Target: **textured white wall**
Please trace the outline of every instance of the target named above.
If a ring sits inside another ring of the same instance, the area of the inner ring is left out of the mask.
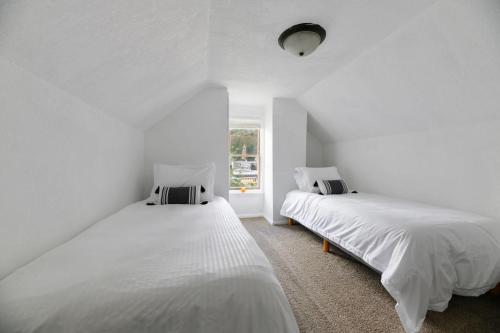
[[[321,167],[325,166],[324,164],[323,149],[323,145],[314,135],[307,131],[306,155],[306,166],[311,167]]]
[[[264,192],[254,192],[248,191],[244,193],[229,193],[229,201],[231,206],[235,211],[238,216],[242,218],[249,217],[259,217],[263,216]]]
[[[207,88],[195,96],[177,109],[173,111],[162,120],[145,132],[145,183],[144,194],[148,196],[153,185],[153,163],[176,164],[200,164],[214,161],[216,165],[215,190],[216,195],[222,196],[228,199],[229,177],[228,154],[228,96],[226,88]]]
[[[274,177],[273,172],[273,144],[274,140],[273,135],[273,105],[272,100],[267,103],[265,107],[264,124],[264,131],[266,139],[265,142],[265,161],[264,169],[265,175],[264,184],[265,190],[264,194],[263,213],[264,216],[268,222],[272,223],[274,216],[274,212],[273,181]]]
[[[318,124],[329,124],[326,137],[337,141],[325,147],[325,162],[336,164],[350,183],[360,190],[397,196],[480,213],[500,218],[500,45],[500,2],[494,0],[458,1],[440,1],[382,43],[310,90],[302,101],[311,108]]]
[[[286,195],[289,191],[297,188],[293,175],[294,167],[306,165],[307,116],[307,112],[294,99],[282,98],[275,98],[273,101],[273,198],[273,224],[284,222],[284,218],[280,216],[279,212]]]
[[[436,130],[336,143],[325,146],[327,162],[338,167],[341,174],[347,181],[351,188],[367,192],[385,194],[474,212],[500,218],[500,121],[493,121]]]
[[[0,58],[0,253],[0,279],[9,272],[70,238],[93,223],[141,197],[143,185],[143,133],[106,115],[11,63]]]

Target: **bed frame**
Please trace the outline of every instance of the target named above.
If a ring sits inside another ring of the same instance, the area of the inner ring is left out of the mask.
[[[328,253],[330,252],[330,245],[332,245],[339,250],[345,254],[349,257],[363,264],[369,268],[380,274],[382,273],[364,261],[364,260],[353,254],[339,245],[331,241],[318,233],[313,231],[306,227],[307,230],[311,231],[322,239],[322,248],[323,252]],[[498,283],[496,287],[491,290],[490,289],[490,293],[497,296],[500,296],[500,283]],[[292,227],[295,223],[302,224],[298,221],[288,218],[288,225]],[[334,254],[336,253],[331,253]]]

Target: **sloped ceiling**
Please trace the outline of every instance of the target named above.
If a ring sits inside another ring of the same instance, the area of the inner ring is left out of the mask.
[[[47,81],[79,98],[83,101],[131,124],[144,126],[153,121],[161,109],[204,84],[207,79],[207,54],[209,2],[205,0],[106,0],[81,0],[77,1],[57,0],[13,0],[0,2],[0,55],[36,74]]]
[[[436,0],[384,0],[380,1],[364,0],[351,1],[345,0],[225,0],[215,1],[211,4],[209,46],[209,73],[210,79],[227,86],[237,102],[241,97],[246,102],[271,96],[278,97],[296,97],[309,87],[381,40]],[[276,43],[281,32],[293,25],[302,22],[313,22],[322,25],[327,31],[327,36],[323,44],[310,56],[302,58],[295,57],[283,51]]]
[[[312,122],[323,125],[317,128],[325,141],[336,137],[329,124],[336,124],[339,113],[345,124],[351,115],[345,107],[337,108],[338,99],[342,99],[338,75],[349,76],[348,69],[369,51],[427,10],[437,0],[360,0],[356,1],[338,0],[141,0],[80,0],[76,1],[56,0],[0,0],[0,56],[30,71],[50,83],[70,93],[83,101],[133,125],[146,128],[209,83],[227,86],[234,100],[244,103],[259,103],[270,97],[296,97],[310,109]],[[288,27],[299,22],[316,22],[327,28],[327,38],[316,52],[305,58],[296,58],[280,49],[277,44],[278,35]],[[323,98],[327,102],[319,104],[317,98]],[[335,117],[325,116],[330,110]],[[356,98],[352,92],[347,98]]]
[[[298,100],[309,112],[313,132],[324,142],[351,140],[438,129],[451,126],[470,125],[500,118],[500,2],[496,0],[450,0],[437,2],[373,47],[363,53],[341,68],[331,73],[300,96]]]

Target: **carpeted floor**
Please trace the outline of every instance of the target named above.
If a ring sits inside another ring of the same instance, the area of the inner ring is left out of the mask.
[[[270,226],[262,217],[253,219],[242,219],[243,224],[255,239],[272,264],[288,298],[302,333],[309,332],[404,332],[394,309],[395,303],[380,283],[380,276],[363,265],[342,256],[322,252],[321,239],[301,226]],[[429,311],[421,332],[500,332],[500,298],[489,294],[476,298],[454,296],[445,312],[441,313]]]

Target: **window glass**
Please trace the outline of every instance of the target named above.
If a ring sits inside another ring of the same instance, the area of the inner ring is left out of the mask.
[[[260,189],[260,128],[230,128],[229,146],[230,150],[229,154],[230,156],[229,166],[230,170],[230,189],[234,190],[243,188],[248,189]]]

